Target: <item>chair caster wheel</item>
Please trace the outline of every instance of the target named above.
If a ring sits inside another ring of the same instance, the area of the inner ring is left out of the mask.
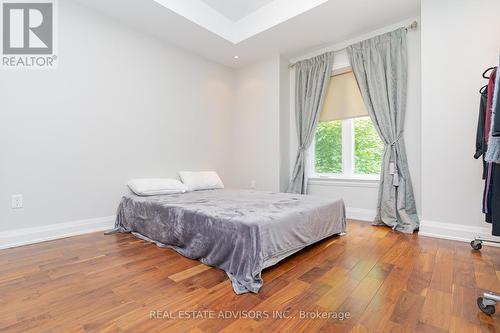
[[[477,302],[478,306],[482,312],[490,316],[494,314],[496,309],[494,305],[484,305],[484,301],[483,297],[479,297],[478,299],[477,297]]]
[[[472,248],[473,249],[477,251],[481,249],[482,247],[482,242],[480,241],[474,240],[470,242],[470,244]]]

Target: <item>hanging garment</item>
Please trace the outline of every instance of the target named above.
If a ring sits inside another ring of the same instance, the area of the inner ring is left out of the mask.
[[[494,187],[493,179],[494,173],[495,163],[489,162],[484,163],[486,166],[483,171],[483,179],[485,179],[485,183],[483,195],[483,204],[482,211],[486,216],[486,222],[491,223],[491,209],[492,203],[493,185]]]
[[[483,173],[482,177],[485,181],[483,193],[482,206],[482,212],[486,214],[485,219],[486,222],[491,223],[491,216],[490,212],[492,193],[492,173],[493,163],[484,161],[484,156],[487,150],[486,137],[486,122],[487,100],[487,90],[481,93],[480,98],[480,103],[479,112],[476,135],[476,150],[474,156],[475,159],[479,159],[482,155],[483,169]]]
[[[492,235],[496,236],[500,236],[500,164],[494,163],[490,163],[492,164],[490,188],[490,202],[489,213],[487,216],[489,215],[490,223],[492,223]]]
[[[497,119],[493,122],[491,130],[493,138],[494,137],[500,137],[500,95],[499,97],[500,91],[500,77],[496,79],[494,89],[495,87],[495,94],[492,99],[492,104],[490,105],[492,114],[498,115],[499,116],[494,119]],[[496,76],[497,72],[495,69],[495,74]]]
[[[492,107],[492,102],[495,89],[496,73],[497,69],[495,67],[491,73],[489,79],[487,89],[487,103],[486,101],[487,109],[486,107],[485,129],[486,143],[488,143],[489,139],[489,133],[491,129]]]
[[[486,134],[485,130],[486,122],[486,116],[487,96],[487,92],[481,93],[480,98],[480,103],[478,119],[476,134],[476,150],[474,156],[475,159],[479,159],[485,153],[487,149],[486,142]]]
[[[493,73],[490,77],[490,81],[488,85],[488,97],[491,93],[491,88],[493,88],[494,92],[491,99],[491,106],[490,103],[490,98],[488,98],[487,103],[486,119],[487,151],[485,156],[485,160],[489,162],[493,162],[500,163],[500,136],[493,137],[492,134],[493,131],[488,131],[488,129],[492,129],[495,123],[500,121],[496,116],[500,117],[500,113],[495,113],[498,109],[497,103],[499,102],[498,99],[500,85],[499,81],[500,75],[496,76],[496,78],[493,84],[490,83]],[[488,111],[491,115],[490,122],[490,127],[488,127]],[[500,127],[500,124],[496,125]]]
[[[492,174],[492,178],[490,184],[491,199],[490,200],[490,211],[492,227],[492,234],[495,236],[500,236],[500,165],[497,158],[497,163],[493,163]],[[499,135],[500,133],[500,110],[499,106],[500,82],[499,83],[500,75],[495,79],[494,94],[491,102],[490,108],[492,117],[491,122],[491,134],[490,132],[492,149],[500,151]]]
[[[480,105],[478,119],[476,135],[476,151],[473,158],[477,159],[483,155],[486,151],[486,134],[485,129],[487,97],[487,93],[482,93],[480,97]]]
[[[480,103],[478,119],[476,135],[476,150],[474,156],[475,159],[479,159],[483,155],[483,180],[486,176],[486,164],[484,160],[484,155],[487,151],[486,138],[485,126],[486,118],[487,94],[486,92],[480,94]]]

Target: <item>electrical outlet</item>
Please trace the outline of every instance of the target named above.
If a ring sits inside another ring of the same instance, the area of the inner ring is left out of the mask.
[[[23,196],[20,194],[16,194],[18,195],[12,195],[11,198],[11,207],[12,209],[16,209],[23,208]]]
[[[251,181],[251,187],[250,185],[251,189],[255,189],[256,187],[256,181],[254,180]]]

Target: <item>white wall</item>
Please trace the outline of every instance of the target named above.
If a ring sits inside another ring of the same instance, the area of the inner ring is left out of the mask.
[[[113,216],[121,194],[127,192],[124,182],[133,177],[175,176],[182,169],[217,169],[229,187],[249,188],[253,179],[260,190],[285,190],[295,157],[296,145],[293,105],[293,70],[289,78],[286,58],[276,55],[235,72],[163,43],[69,1],[59,1],[59,69],[46,71],[1,71],[0,79],[0,227],[12,233],[0,234],[0,239],[23,234],[12,230],[67,224],[77,229],[80,225],[67,222]],[[423,217],[421,233],[466,240],[473,233],[489,231],[481,213],[482,182],[481,178],[481,162],[473,159],[479,88],[485,83],[481,76],[483,69],[497,64],[500,47],[500,3],[496,0],[423,0],[419,30],[408,33],[409,59],[409,92],[405,135],[409,161],[419,212]],[[358,183],[335,183],[328,185],[312,182],[309,193],[332,197],[344,197],[351,216],[365,217],[375,210],[377,185]],[[350,44],[407,24],[409,20],[318,50],[314,50],[291,61],[310,57],[328,50],[339,50]],[[24,194],[24,209],[10,210],[10,194]],[[346,65],[345,51],[336,54],[336,67]]]
[[[489,226],[483,222],[481,211],[482,186],[481,173],[481,161],[473,160],[476,125],[479,102],[479,88],[486,83],[481,74],[488,67],[498,65],[498,58],[500,51],[500,1],[496,0],[477,1],[473,0],[422,0],[421,12],[422,24],[422,209],[425,233],[436,233],[448,231],[431,230],[442,223],[449,224],[440,227],[448,228],[452,238],[452,232],[481,230],[475,227],[484,227],[489,232]],[[457,238],[463,237],[457,233]]]
[[[410,170],[414,188],[418,211],[420,212],[421,202],[421,102],[421,80],[420,75],[421,69],[420,60],[420,29],[408,32],[408,94],[406,120],[404,133]],[[370,220],[374,217],[377,202],[378,188],[377,182],[357,181],[334,181],[310,180],[309,187],[309,193],[334,198],[343,198],[346,204],[348,217]],[[335,51],[334,62],[334,69],[350,66],[347,54],[344,48],[349,45],[374,36],[385,33],[409,24],[415,20],[419,21],[419,18],[412,18],[342,42],[321,49],[306,53],[302,56],[292,59],[293,62],[328,51]],[[292,70],[292,77],[290,81],[290,88],[291,94],[290,98],[292,110],[291,114],[290,147],[290,162],[293,166],[297,144],[295,125],[295,120],[293,108],[294,74]]]
[[[59,69],[44,71],[1,71],[0,76],[0,189],[0,230],[34,227],[77,220],[110,216],[114,214],[127,180],[134,177],[147,177],[176,176],[180,169],[215,169],[226,177],[225,162],[229,153],[229,116],[233,108],[233,72],[228,69],[160,42],[70,1],[59,1]],[[24,209],[10,209],[10,194],[24,194]]]
[[[228,184],[235,188],[250,188],[253,180],[257,190],[263,190],[278,191],[280,186],[280,114],[279,110],[280,100],[280,56],[274,56],[260,62],[236,71],[235,77],[236,101],[232,116],[232,135],[229,143],[232,149],[231,174]]]

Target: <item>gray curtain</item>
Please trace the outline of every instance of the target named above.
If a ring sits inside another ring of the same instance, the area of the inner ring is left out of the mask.
[[[377,215],[374,223],[388,225],[401,232],[411,233],[419,228],[419,223],[408,165],[403,134],[407,95],[407,52],[406,29],[402,28],[386,34],[349,46],[347,50],[352,68],[358,83],[362,96],[374,125],[385,145],[383,157],[378,200]]]
[[[317,125],[328,85],[330,80],[333,63],[333,52],[329,52],[313,58],[297,62],[295,66],[295,113],[298,141],[299,148],[298,149],[294,168],[289,186],[287,191],[291,193],[298,193],[305,194],[307,190],[306,159],[307,150],[310,146],[314,137]]]

